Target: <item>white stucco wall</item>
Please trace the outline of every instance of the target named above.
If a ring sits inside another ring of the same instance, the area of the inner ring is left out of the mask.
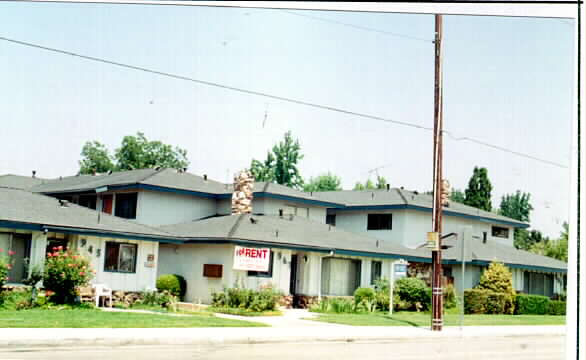
[[[336,212],[336,226],[342,229],[356,233],[363,234],[379,239],[411,247],[423,244],[426,240],[427,232],[431,231],[431,212],[425,212],[414,210],[387,210],[383,211],[340,211]],[[494,225],[509,228],[509,237],[506,239],[496,237],[492,237],[492,224],[464,218],[443,215],[443,233],[460,232],[463,226],[472,226],[472,235],[482,238],[483,232],[487,232],[487,241],[491,241],[513,246],[513,236],[514,230],[512,227],[496,224]],[[367,221],[369,213],[389,213],[393,215],[392,226],[392,230],[376,230],[378,231],[367,230]]]
[[[400,211],[395,211],[385,210],[383,211],[371,211],[367,212],[363,211],[340,211],[336,213],[336,227],[348,231],[364,235],[392,243],[401,244],[405,238],[406,227],[406,221],[405,214]],[[373,214],[378,213],[383,213],[392,214],[392,230],[367,230],[368,215],[369,213]]]
[[[140,223],[151,225],[164,225],[192,221],[216,214],[216,200],[200,197],[164,192],[141,191],[138,193],[137,216],[136,221]]]
[[[185,300],[191,302],[211,303],[211,291],[220,291],[225,287],[243,286],[247,288],[257,289],[262,285],[270,284],[287,295],[289,288],[291,251],[281,249],[272,249],[274,258],[272,277],[268,278],[248,276],[247,271],[233,270],[234,245],[215,244],[202,244],[174,245],[162,244],[159,249],[159,255],[160,261],[158,274],[177,274],[183,276],[188,283]],[[203,276],[203,264],[216,264],[223,265],[223,278],[209,278]]]
[[[81,235],[73,237],[70,246],[77,249],[80,254],[89,258],[91,262],[92,268],[96,270],[95,276],[90,283],[94,284],[104,284],[114,290],[129,291],[142,291],[155,288],[157,271],[158,249],[159,242],[95,237]],[[106,251],[106,242],[112,242],[137,244],[136,273],[109,272],[104,270]],[[150,253],[155,256],[153,267],[146,267],[147,257]],[[86,239],[86,245],[82,246],[82,239]],[[90,254],[90,245],[92,250]]]

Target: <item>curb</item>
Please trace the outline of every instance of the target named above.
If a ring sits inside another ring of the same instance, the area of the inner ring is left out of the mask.
[[[9,329],[17,332],[4,337],[5,328],[0,330],[0,348],[6,349],[42,347],[60,348],[65,347],[86,347],[90,346],[107,347],[114,347],[140,345],[236,345],[251,344],[278,344],[344,342],[399,342],[445,338],[473,340],[479,338],[517,338],[530,336],[535,337],[565,337],[565,327],[540,329],[532,329],[528,328],[518,329],[510,328],[505,331],[487,331],[478,327],[467,332],[460,332],[458,328],[450,328],[440,333],[432,332],[427,329],[416,328],[404,329],[400,332],[396,329],[385,327],[356,327],[351,329],[345,328],[342,333],[322,328],[296,328],[275,332],[275,328],[264,328],[259,331],[253,331],[249,328],[231,328],[244,334],[225,334],[221,328],[199,328],[196,332],[191,329],[92,329],[62,329],[68,332],[75,330],[78,334],[49,333],[48,329]],[[43,330],[36,339],[32,333],[27,336],[18,336],[20,332],[24,333],[28,330]],[[161,330],[168,330],[165,334],[161,334]]]

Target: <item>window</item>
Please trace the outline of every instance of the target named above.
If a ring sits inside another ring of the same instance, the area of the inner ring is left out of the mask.
[[[122,243],[106,242],[106,252],[104,268],[105,271],[116,272],[135,273],[136,271],[137,244]]]
[[[267,272],[255,271],[248,271],[248,276],[253,277],[265,277],[270,278],[272,277],[273,267],[273,253],[271,250],[270,254],[269,263],[269,269]]]
[[[136,219],[137,197],[137,193],[118,193],[115,197],[115,216],[130,219]]]
[[[368,214],[367,230],[392,230],[392,214]]]
[[[495,226],[493,226],[492,229],[492,236],[495,237],[504,238],[508,238],[509,236],[509,229],[507,228]]]
[[[97,197],[94,195],[80,195],[79,198],[78,204],[81,206],[85,207],[96,210]]]
[[[380,279],[381,278],[382,270],[382,262],[380,261],[372,261],[371,264],[371,285],[374,285],[376,280]]]
[[[294,215],[296,216],[308,218],[309,216],[309,208],[300,207],[292,206],[285,206],[283,213],[285,215]]]
[[[336,225],[336,215],[334,214],[328,214],[330,215],[326,215],[326,224],[334,226]]]

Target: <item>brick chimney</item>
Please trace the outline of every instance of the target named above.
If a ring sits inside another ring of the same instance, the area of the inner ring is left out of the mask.
[[[234,191],[232,197],[232,215],[244,214],[248,214],[252,213],[252,205],[253,195],[254,179],[251,174],[248,170],[244,170],[234,176]]]

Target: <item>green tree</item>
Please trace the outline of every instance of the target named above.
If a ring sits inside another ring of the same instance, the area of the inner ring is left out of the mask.
[[[90,174],[94,172],[100,173],[117,170],[128,170],[157,167],[168,168],[175,168],[179,169],[187,167],[189,163],[186,150],[180,148],[165,144],[159,141],[148,141],[143,133],[138,132],[136,136],[125,136],[122,141],[120,148],[116,149],[114,157],[110,155],[108,149],[102,144],[96,141],[90,142],[86,142],[81,152],[82,160],[79,161],[80,169],[80,173],[85,174]]]
[[[367,181],[363,184],[359,182],[356,183],[353,189],[354,190],[367,190],[382,189],[386,189],[387,182],[385,178],[381,176],[377,176],[376,185],[371,179],[367,179]]]
[[[507,299],[506,298],[505,312],[512,315],[514,311],[514,300],[516,293],[513,287],[512,278],[512,274],[508,268],[502,263],[493,261],[483,273],[476,288],[490,290],[497,293],[502,293],[506,295]]]
[[[89,141],[84,144],[81,152],[82,160],[79,161],[80,171],[81,174],[92,174],[93,172],[102,173],[110,171],[115,169],[115,166],[107,148],[101,143],[97,141]]]
[[[303,179],[300,174],[296,164],[304,157],[300,152],[300,145],[298,139],[294,140],[291,136],[291,132],[289,130],[284,136],[284,140],[273,146],[272,151],[268,152],[266,160],[264,162],[254,159],[252,160],[250,170],[256,181],[264,181],[276,183],[299,189],[303,188]]]
[[[465,191],[465,197],[464,204],[483,210],[488,211],[492,211],[491,198],[492,185],[489,180],[486,168],[474,167],[473,174],[468,183],[468,187]]]
[[[341,183],[341,178],[329,172],[328,173],[320,175],[314,178],[310,178],[308,182],[303,185],[303,190],[307,192],[333,191],[342,190]]]
[[[529,250],[534,253],[541,255],[550,257],[566,262],[568,261],[568,232],[569,228],[567,223],[564,222],[562,231],[559,238],[555,240],[551,240],[546,238],[544,241],[534,243]]]
[[[548,242],[549,238],[545,237],[541,232],[537,230],[515,229],[514,238],[514,246],[518,249],[529,251],[534,245]]]
[[[502,197],[499,208],[499,214],[524,222],[530,222],[530,212],[534,209],[530,203],[530,193],[522,193],[519,189],[513,194],[507,194]]]
[[[142,132],[138,132],[136,136],[125,136],[122,141],[121,147],[116,150],[115,157],[117,161],[117,170],[128,170],[157,167],[182,169],[189,165],[187,158],[187,151],[178,147],[173,148],[171,145],[165,144],[159,141],[149,141]]]
[[[453,189],[450,194],[450,200],[454,202],[460,203],[464,203],[465,201],[465,196],[464,192],[458,189]]]

